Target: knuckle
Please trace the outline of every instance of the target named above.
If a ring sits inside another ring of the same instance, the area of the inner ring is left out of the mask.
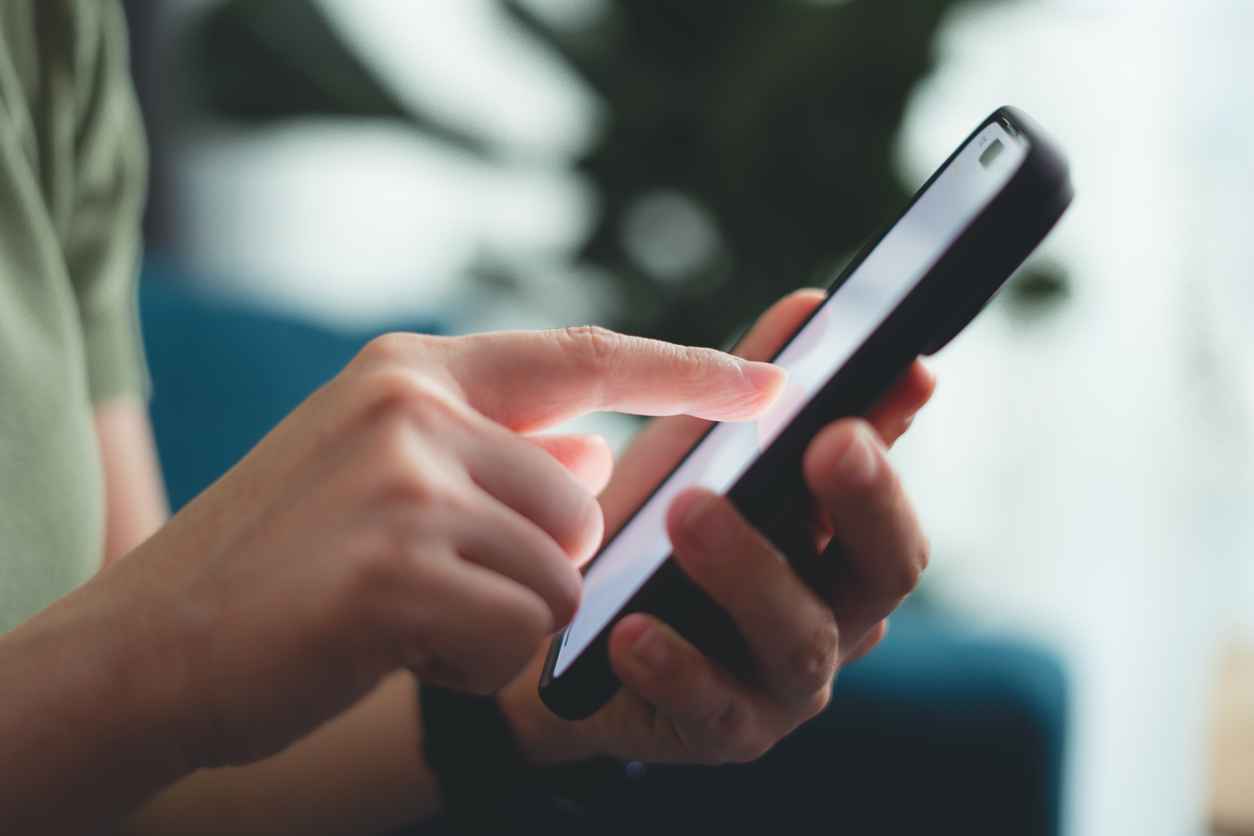
[[[386,366],[371,370],[364,378],[362,385],[363,391],[362,404],[369,412],[385,416],[412,415],[425,408],[431,408],[442,403],[444,399],[438,389],[418,372],[403,366]]]
[[[581,599],[581,576],[573,564],[554,543],[545,548],[537,546],[528,557],[543,570],[543,579],[533,580],[529,586],[535,586],[530,590],[539,597],[545,608],[542,618],[533,616],[529,622],[520,626],[521,635],[528,638],[537,632],[544,633],[559,625],[567,624],[574,617]]]
[[[756,396],[756,389],[744,385],[741,368],[720,352],[704,347],[674,346],[663,343],[657,347],[659,354],[657,358],[665,370],[665,374],[678,386],[690,394],[702,393],[712,397],[716,392],[721,404],[730,407],[750,404]]]
[[[356,359],[361,367],[372,368],[410,364],[421,352],[429,338],[419,334],[397,332],[380,335],[370,340],[359,352]]]
[[[371,550],[353,563],[347,597],[354,607],[360,602],[371,602],[378,601],[401,582],[405,561],[403,556],[408,547],[408,543],[400,543],[396,537],[388,537],[389,544]]]
[[[916,562],[919,568],[920,575],[926,572],[930,565],[932,549],[930,538],[925,534],[920,532],[917,539],[917,555]]]
[[[430,508],[437,508],[445,504],[447,500],[443,493],[441,486],[434,484],[415,469],[395,467],[386,477],[380,480],[378,490],[382,497],[403,506]],[[393,525],[391,530],[401,543],[406,542],[402,539],[406,532],[399,526]]]
[[[558,332],[559,337],[578,360],[595,371],[602,371],[613,365],[621,347],[622,336],[601,326],[589,325],[567,327]]]
[[[401,504],[418,510],[413,516],[413,524],[418,530],[428,532],[447,532],[450,537],[449,525],[456,526],[456,521],[474,519],[480,512],[480,501],[473,489],[460,485],[451,484],[449,479],[434,479],[425,475],[410,478],[410,483],[417,488],[411,492],[394,494]]]
[[[527,627],[519,632],[520,640],[520,650],[518,660],[519,667],[528,661],[538,646],[554,632],[554,621],[548,609],[537,608],[534,613],[528,620]]]
[[[589,556],[599,547],[604,534],[605,525],[603,508],[596,497],[585,491],[580,491],[577,499],[578,507],[574,510],[575,529],[573,541],[571,545],[572,551],[576,557]]]
[[[773,741],[756,734],[744,735],[736,744],[732,751],[731,760],[737,763],[744,764],[756,761],[763,757],[773,746]]]
[[[787,658],[790,689],[795,694],[812,695],[829,686],[836,669],[839,650],[839,632],[833,619],[815,630],[809,638],[797,645]]]
[[[413,500],[428,500],[437,485],[423,473],[445,458],[438,452],[439,446],[428,443],[423,439],[439,437],[446,445],[466,429],[456,409],[438,389],[411,372],[391,370],[371,374],[364,384],[366,390],[362,399],[365,412],[358,426],[367,438],[366,454],[352,463],[357,467],[368,470],[375,484],[380,485],[386,493]]]
[[[912,593],[920,583],[926,561],[922,551],[916,550],[905,554],[902,559],[896,561],[892,570],[887,573],[886,584],[891,595],[898,598],[904,598]]]
[[[805,707],[805,719],[812,719],[827,710],[831,703],[834,691],[833,684],[829,681],[826,686],[815,693]]]
[[[722,355],[712,349],[688,346],[662,346],[672,371],[680,378],[681,382],[691,385],[695,385],[707,380],[711,372],[737,371],[736,367],[722,361]]]
[[[364,543],[351,558],[342,563],[341,583],[337,586],[333,608],[337,608],[339,617],[334,622],[341,625],[356,624],[372,632],[387,632],[391,629],[392,617],[389,609],[381,604],[392,599],[396,589],[412,585],[410,576],[415,570],[411,556],[415,543],[412,533],[384,526]]]
[[[563,566],[560,573],[565,576],[559,584],[553,600],[550,604],[552,620],[555,625],[566,625],[574,618],[581,601],[582,593],[581,577],[569,561],[563,560]]]
[[[369,482],[370,501],[390,511],[384,529],[392,538],[395,546],[408,548],[424,529],[430,531],[440,530],[442,523],[469,517],[477,511],[477,501],[472,490],[448,468],[435,460],[428,461],[422,447],[411,439],[394,435],[377,440],[372,453],[363,462],[363,475]]]
[[[409,440],[399,433],[389,433],[376,439],[368,468],[373,474],[372,478],[378,495],[401,506],[425,506],[439,504],[446,501],[447,486],[431,479],[417,460],[418,454]]]
[[[743,738],[747,724],[747,717],[746,712],[736,699],[731,699],[722,704],[705,718],[705,724],[708,730],[708,736],[720,744],[718,748],[734,750]]]

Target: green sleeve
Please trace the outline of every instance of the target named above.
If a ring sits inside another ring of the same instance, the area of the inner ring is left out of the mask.
[[[126,23],[120,3],[109,0],[79,0],[78,78],[76,91],[78,115],[75,141],[72,208],[64,248],[82,327],[91,398],[95,403],[131,393],[146,398],[149,384],[140,336],[137,308],[137,280],[141,249],[142,221],[147,185],[147,150],[139,109],[130,75]]]

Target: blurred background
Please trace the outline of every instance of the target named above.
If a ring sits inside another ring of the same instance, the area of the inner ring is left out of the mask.
[[[983,317],[933,363],[942,380],[936,400],[895,454],[932,538],[935,557],[920,600],[969,632],[1030,644],[1053,658],[1066,683],[1060,830],[1073,834],[1254,834],[1254,342],[1254,271],[1248,259],[1254,189],[1253,5],[1243,0],[1172,3],[1150,0],[369,0],[131,0],[135,66],[154,152],[144,305],[162,455],[187,465],[168,476],[176,505],[193,495],[319,380],[310,352],[332,367],[371,334],[398,327],[454,332],[594,323],[691,344],[725,345],[771,301],[799,286],[821,285],[995,106],[1014,103],[1035,116],[1070,152],[1080,199],[1063,224]],[[226,318],[218,341],[195,339],[186,321],[187,299]],[[220,423],[192,448],[166,428],[194,410]],[[623,444],[637,424],[601,415],[583,424]],[[246,348],[250,332],[290,336],[288,354]],[[269,363],[281,381],[228,389]],[[216,390],[187,369],[193,353],[219,378]],[[244,398],[265,405],[242,420]]]

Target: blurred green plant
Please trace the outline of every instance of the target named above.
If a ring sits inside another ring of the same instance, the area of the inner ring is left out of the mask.
[[[577,259],[612,278],[621,298],[611,326],[688,343],[720,344],[781,294],[801,285],[825,284],[836,267],[906,202],[913,186],[902,182],[893,161],[908,94],[933,67],[936,34],[946,12],[970,0],[857,0],[825,3],[796,0],[606,0],[604,13],[580,28],[556,28],[519,0],[501,0],[503,8],[525,34],[552,50],[602,99],[608,123],[577,166],[600,195],[601,212]],[[402,119],[432,138],[487,159],[495,155],[491,144],[399,99],[310,0],[228,0],[207,14],[193,33],[189,61],[198,99],[219,117],[256,122],[310,115]],[[1036,272],[1009,297],[1039,311],[1066,294],[1066,281],[1058,271]],[[492,263],[492,280],[509,281],[509,264]]]

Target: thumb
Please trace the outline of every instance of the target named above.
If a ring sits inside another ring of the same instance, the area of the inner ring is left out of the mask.
[[[461,338],[449,356],[449,368],[469,403],[482,414],[517,431],[528,432],[593,411],[617,411],[645,415],[687,414],[713,421],[748,420],[767,408],[781,390],[785,376],[783,370],[766,363],[748,361],[711,349],[680,346],[660,341],[623,335],[594,326],[549,331],[491,333]]]

